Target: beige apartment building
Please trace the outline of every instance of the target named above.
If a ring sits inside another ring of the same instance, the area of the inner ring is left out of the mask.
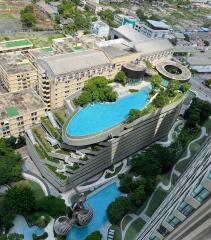
[[[19,52],[12,52],[14,53],[1,54],[0,57],[0,82],[1,86],[7,90],[9,92],[13,92],[31,87],[34,88],[37,84],[37,70],[30,62],[27,57],[22,54]]]
[[[32,89],[25,89],[17,92],[1,94],[0,97],[0,137],[6,137],[23,135],[27,129],[31,128],[34,125],[40,123],[40,117],[44,116],[45,112],[46,106],[37,93]]]
[[[119,70],[120,71],[124,64],[132,62],[138,64],[144,60],[148,60],[154,63],[171,58],[173,51],[173,47],[167,39],[158,39],[140,42],[141,43],[130,43],[122,39],[117,39],[115,40],[105,41],[97,44],[97,48],[76,52],[66,53],[38,59],[37,66],[38,64],[38,90],[39,94],[48,107],[48,110],[63,107],[64,103],[64,99],[68,96],[73,94],[82,89],[85,81],[94,76],[104,76],[111,80]]]

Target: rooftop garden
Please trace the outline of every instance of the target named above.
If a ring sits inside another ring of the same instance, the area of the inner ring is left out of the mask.
[[[90,103],[97,102],[112,102],[116,101],[117,97],[116,91],[115,93],[112,88],[112,87],[107,84],[109,84],[109,80],[104,77],[103,77],[97,76],[99,77],[94,77],[90,79],[86,82],[81,94],[78,99],[74,99],[74,104],[82,106],[84,106]]]
[[[177,101],[183,97],[187,92],[190,88],[190,84],[188,83],[181,83],[175,80],[171,80],[166,88],[162,87],[162,80],[161,76],[157,75],[151,77],[150,81],[152,88],[150,93],[150,97],[156,96],[155,97],[145,108],[141,110],[135,109],[131,109],[128,115],[127,123],[130,123],[139,118],[143,116],[167,105]]]
[[[190,107],[186,112],[184,116],[186,121],[184,126],[172,144],[168,148],[157,144],[151,146],[143,153],[136,157],[132,161],[132,167],[129,173],[119,175],[120,183],[119,190],[124,193],[127,193],[127,197],[117,198],[114,202],[110,204],[107,210],[107,214],[110,222],[115,225],[119,225],[124,216],[129,213],[137,213],[142,206],[146,203],[146,201],[154,191],[161,178],[171,170],[186,150],[190,142],[198,136],[201,127],[211,114],[211,105],[207,102],[201,100],[197,98],[194,98]],[[148,207],[147,212],[151,216],[165,197],[164,193],[159,194],[159,202],[156,201],[155,206]],[[156,194],[158,194],[158,190]]]

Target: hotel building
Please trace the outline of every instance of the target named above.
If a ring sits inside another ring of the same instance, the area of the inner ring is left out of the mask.
[[[10,93],[0,94],[0,137],[6,137],[23,135],[27,129],[31,128],[34,125],[40,123],[40,116],[44,116],[46,107],[44,103],[41,99],[36,93],[33,89],[27,89],[23,90]]]
[[[12,52],[14,53],[1,54],[0,57],[0,84],[9,92],[13,92],[31,87],[34,88],[37,84],[37,71],[36,69],[24,55],[19,52]]]

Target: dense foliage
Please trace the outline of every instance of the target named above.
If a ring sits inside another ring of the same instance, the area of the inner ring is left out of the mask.
[[[3,202],[2,207],[0,210],[0,225],[8,229],[12,226],[12,222],[17,214],[23,215],[29,222],[33,221],[37,223],[43,225],[43,220],[42,222],[36,221],[42,218],[41,216],[46,216],[56,217],[67,214],[69,210],[66,206],[63,199],[58,199],[53,196],[45,196],[40,199],[36,199],[34,192],[27,186],[14,186],[7,192],[3,198]],[[48,221],[50,218],[48,217]]]
[[[22,23],[28,27],[30,27],[34,26],[34,25],[36,22],[36,18],[33,11],[34,7],[32,4],[31,5],[27,5],[20,13],[21,15],[21,19]]]
[[[129,111],[128,117],[126,121],[128,123],[130,123],[135,120],[142,116],[143,116],[159,108],[162,108],[167,105],[171,103],[176,99],[178,100],[177,96],[181,96],[189,90],[191,85],[188,83],[181,83],[177,81],[173,80],[169,81],[167,88],[165,88],[161,87],[162,79],[159,75],[154,75],[150,80],[152,88],[150,93],[150,97],[157,93],[158,92],[157,96],[154,98],[152,102],[147,105],[143,110],[133,109]]]
[[[106,22],[109,26],[113,27],[117,27],[114,21],[114,14],[112,10],[108,9],[104,10],[103,10],[98,13],[98,14],[101,18],[102,20]]]
[[[80,3],[76,0],[73,1],[63,0],[59,7],[58,6],[59,16],[58,15],[57,20],[58,24],[60,20],[62,18],[69,18],[73,20],[65,27],[65,32],[71,34],[75,34],[77,30],[83,29],[87,34],[89,27],[90,23],[95,20],[97,20],[95,18],[90,11],[86,8],[85,7],[85,11],[82,12],[77,6]]]
[[[132,166],[131,171],[129,175],[119,175],[120,182],[120,186],[119,188],[122,193],[127,193],[127,197],[124,198],[124,203],[121,203],[122,206],[120,206],[119,202],[112,203],[108,208],[107,213],[109,220],[112,224],[119,224],[124,215],[128,213],[137,211],[137,209],[141,207],[146,200],[153,192],[161,176],[169,172],[187,148],[188,144],[197,137],[200,129],[198,125],[202,125],[208,118],[211,114],[211,107],[210,103],[201,100],[197,98],[194,98],[190,107],[187,111],[185,115],[186,123],[184,127],[180,133],[175,141],[168,147],[164,147],[160,145],[156,144],[152,146],[145,150],[145,152],[132,160]]]
[[[23,240],[24,238],[24,236],[20,234],[14,233],[10,233],[12,234],[4,234],[0,235],[0,240]]]
[[[10,147],[8,146],[12,146],[14,145],[10,143],[9,140],[4,139],[0,139],[0,185],[11,183],[9,182],[20,180],[22,176],[21,173],[21,164],[22,160],[20,155],[15,153],[13,149]]]
[[[74,103],[77,105],[83,106],[94,102],[112,102],[116,100],[117,96],[116,92],[113,91],[112,87],[108,85],[109,81],[104,77],[93,77],[86,82],[81,94],[79,98],[78,99],[74,99]]]
[[[106,212],[110,222],[113,224],[114,224],[118,225],[123,217],[128,211],[128,202],[126,197],[117,197],[115,201],[110,204]]]
[[[101,240],[102,238],[102,234],[98,231],[96,231],[92,233],[88,236],[87,236],[85,240]]]
[[[123,86],[126,85],[127,81],[127,78],[124,72],[122,71],[120,71],[115,75],[114,80],[114,81],[122,84]]]

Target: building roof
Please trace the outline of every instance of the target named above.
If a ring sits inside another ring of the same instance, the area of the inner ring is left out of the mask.
[[[8,74],[15,74],[23,72],[27,72],[35,70],[35,69],[33,66],[25,56],[19,52],[11,52],[13,53],[1,54],[0,57],[0,65],[4,70]]]
[[[38,60],[39,63],[46,72],[47,74],[51,74],[51,76],[57,76],[69,73],[74,72],[80,71],[84,69],[88,69],[94,67],[102,65],[109,64],[110,62],[108,58],[104,53],[103,51],[97,50],[88,50],[80,52],[75,52],[64,54],[57,55],[50,57]]]
[[[135,31],[131,26],[127,25],[123,25],[119,27],[114,29],[113,31],[114,31],[120,34],[124,38],[130,41],[135,43],[138,42],[147,40],[148,38],[142,33]]]
[[[166,29],[167,30],[171,28],[165,23],[161,21],[149,20],[146,21],[151,25],[156,28],[162,29]]]
[[[33,43],[27,39],[17,39],[19,40],[15,40],[0,42],[0,52],[3,51],[9,50],[12,49],[19,49],[29,47],[27,48],[32,47],[33,47]]]
[[[173,50],[173,45],[168,41],[170,40],[164,39],[149,39],[151,40],[141,42],[134,45],[134,49],[138,52],[142,53],[144,55],[151,54],[162,51],[169,50]]]
[[[188,62],[190,66],[211,66],[211,50],[208,50],[208,51],[201,53],[197,53],[192,56],[188,58]]]
[[[32,89],[25,89],[20,91],[9,93],[5,93],[0,95],[0,120],[6,119],[8,118],[17,117],[25,114],[28,112],[33,112],[37,111],[46,107],[46,106],[38,94]]]
[[[49,47],[45,47],[43,48],[39,48],[30,50],[29,52],[34,58],[39,59],[37,58],[42,58],[51,56],[55,55],[55,52],[53,48]]]

